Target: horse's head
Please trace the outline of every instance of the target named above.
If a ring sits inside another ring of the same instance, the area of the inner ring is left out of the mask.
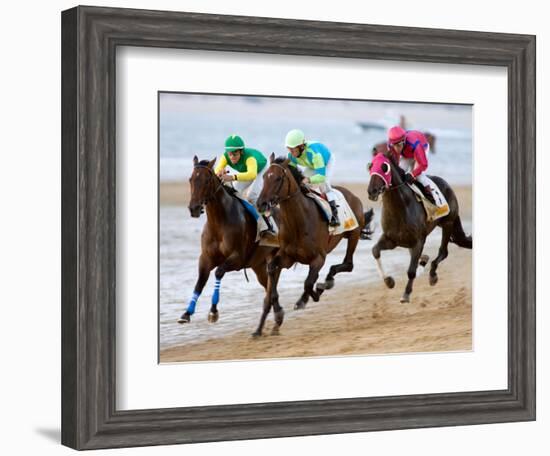
[[[212,198],[221,185],[219,178],[215,174],[213,170],[215,159],[210,161],[206,160],[199,161],[196,155],[193,159],[193,169],[190,179],[189,177],[191,197],[188,207],[192,217],[196,218],[201,215],[203,206],[208,200]]]
[[[370,175],[370,180],[368,190],[369,200],[376,201],[381,194],[386,190],[390,188],[392,184],[392,165],[389,158],[383,153],[376,154],[371,163],[369,163],[368,167]]]
[[[288,158],[281,157],[275,158],[273,152],[269,158],[270,162],[270,166],[263,175],[263,187],[256,204],[259,211],[264,212],[277,205],[280,201],[288,198],[297,192],[298,183],[294,175],[294,170],[290,168]]]

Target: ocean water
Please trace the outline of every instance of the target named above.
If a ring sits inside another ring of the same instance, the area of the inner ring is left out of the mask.
[[[366,182],[368,178],[366,166],[370,159],[373,145],[385,140],[386,130],[399,122],[399,116],[404,115],[409,128],[429,132],[436,135],[435,153],[429,155],[429,173],[443,177],[451,184],[472,184],[472,106],[321,100],[310,100],[165,94],[161,96],[160,111],[160,166],[159,173],[161,181],[184,181],[190,176],[193,155],[197,155],[201,159],[213,159],[222,154],[225,138],[231,134],[241,135],[247,146],[258,149],[265,154],[286,155],[284,140],[286,134],[290,129],[299,128],[305,132],[306,138],[324,143],[336,157],[333,179],[340,182]],[[358,125],[362,122],[377,124],[380,128],[365,130]]]

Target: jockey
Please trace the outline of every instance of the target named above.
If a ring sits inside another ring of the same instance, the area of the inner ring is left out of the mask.
[[[299,165],[305,168],[304,173],[305,177],[303,183],[319,186],[320,190],[325,193],[331,208],[332,213],[332,217],[328,224],[333,227],[340,225],[336,203],[336,196],[331,187],[330,180],[334,158],[329,149],[324,145],[315,141],[305,141],[305,134],[300,130],[295,129],[288,132],[285,142],[286,146],[289,151],[288,157],[290,161],[290,165],[295,167]]]
[[[225,152],[220,157],[217,163],[214,171],[223,182],[233,182],[234,188],[254,206],[261,191],[263,183],[262,178],[266,170],[267,158],[258,150],[246,147],[242,138],[236,135],[230,135],[225,142]],[[267,232],[274,234],[274,229],[269,217],[262,215],[267,225]],[[225,171],[226,165],[236,171],[234,174],[230,174]]]
[[[423,192],[427,198],[432,204],[436,205],[427,179],[424,173],[428,166],[426,155],[429,150],[429,145],[427,140],[423,133],[413,130],[405,131],[401,126],[393,126],[388,132],[388,149],[394,162],[405,172],[404,181],[410,184],[414,183],[421,184]]]

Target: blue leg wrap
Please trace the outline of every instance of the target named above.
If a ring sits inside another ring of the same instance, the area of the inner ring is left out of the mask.
[[[196,292],[194,292],[188,304],[186,311],[190,314],[194,314],[197,301],[200,295],[200,293]]]
[[[212,300],[211,302],[212,306],[216,306],[218,304],[220,296],[220,293],[221,279],[216,279],[215,285],[214,292],[212,296]]]

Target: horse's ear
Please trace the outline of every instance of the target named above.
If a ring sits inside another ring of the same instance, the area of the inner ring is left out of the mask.
[[[270,165],[271,164],[272,164],[275,159],[275,155],[274,152],[272,152],[269,158]]]
[[[367,164],[367,168],[368,172],[370,172],[372,168],[373,165],[372,162],[370,162]]]
[[[211,169],[213,169],[214,165],[216,161],[216,158],[213,159],[208,163],[208,167]]]
[[[193,163],[195,167],[197,165],[199,161],[197,156],[195,155],[193,158]]]
[[[390,171],[390,167],[388,163],[386,162],[384,162],[381,167],[384,174],[388,174]]]

